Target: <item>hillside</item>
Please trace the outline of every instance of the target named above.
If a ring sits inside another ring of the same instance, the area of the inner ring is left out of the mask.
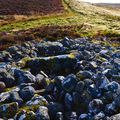
[[[60,12],[59,8],[56,7],[59,12],[50,14],[45,14],[41,16],[39,15],[28,15],[30,16],[22,15],[1,15],[0,18],[0,44],[1,42],[0,50],[4,49],[9,46],[13,44],[20,43],[24,41],[29,40],[35,39],[40,40],[44,38],[54,39],[55,40],[56,38],[60,39],[66,36],[75,37],[88,36],[86,37],[102,36],[111,37],[110,39],[119,41],[120,33],[120,11],[96,6],[88,3],[82,2],[79,0],[63,0],[61,1],[60,1],[64,9],[64,11]]]
[[[37,15],[35,14],[39,15],[43,15],[53,13],[57,13],[63,11],[63,8],[61,0],[0,0],[0,15]]]
[[[120,4],[110,3],[97,3],[93,4],[101,7],[104,7],[116,9],[120,9]]]

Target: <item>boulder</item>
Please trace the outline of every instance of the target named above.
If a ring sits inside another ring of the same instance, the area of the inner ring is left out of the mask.
[[[19,85],[23,83],[34,83],[35,81],[35,76],[34,76],[29,72],[28,71],[26,72],[19,69],[15,69],[13,70],[14,74],[15,79],[16,78],[18,86]]]
[[[22,97],[21,99],[18,93],[19,92],[14,91],[12,92],[10,92],[9,101],[13,102],[17,102],[19,106],[22,106],[23,102]]]
[[[43,106],[40,106],[36,113],[36,120],[50,120],[50,118],[48,112],[48,108]]]
[[[37,89],[45,89],[47,85],[47,81],[48,82],[46,78],[42,75],[41,74],[37,74],[35,80],[35,85]]]
[[[5,83],[4,82],[0,82],[0,93],[4,91],[6,87]]]
[[[92,77],[92,73],[89,71],[79,71],[76,75],[79,80],[90,79]]]
[[[14,103],[5,104],[1,105],[0,108],[0,117],[5,118],[10,118],[14,117],[14,116],[17,112],[19,108],[18,103],[16,102],[12,102]]]
[[[57,42],[51,42],[47,41],[49,42],[45,42],[41,43],[43,42],[37,44],[35,47],[38,49],[39,53],[39,55],[40,55],[44,56],[42,55],[46,56],[50,55],[48,56],[53,55],[57,55],[62,53],[66,50],[65,49],[61,43]]]
[[[39,95],[35,95],[30,99],[32,100],[30,100],[25,104],[28,106],[40,105],[41,106],[47,106],[48,103],[46,99],[43,97]]]
[[[120,118],[120,114],[117,114],[112,116],[108,119],[111,120],[119,120]]]
[[[50,118],[54,120],[57,113],[59,112],[63,112],[64,111],[63,106],[62,104],[54,102],[50,102],[48,106],[48,110],[50,117]]]
[[[57,75],[62,74],[60,75],[64,74],[67,74],[72,72],[76,72],[74,70],[76,66],[77,62],[77,60],[74,55],[70,54],[68,55],[62,55],[50,57],[44,57],[32,59],[28,59],[28,60],[25,65],[25,67],[30,68],[32,73],[34,74],[38,74],[41,71],[43,71],[48,74],[55,74]]]
[[[67,76],[64,80],[62,84],[63,89],[67,92],[70,92],[74,90],[77,82],[76,76],[73,74],[71,74]]]
[[[100,110],[101,112],[103,108],[103,104],[102,100],[98,99],[93,99],[89,104],[89,112],[95,114],[100,112]]]
[[[15,78],[9,73],[8,73],[6,69],[0,69],[0,80],[5,83],[6,87],[13,87],[15,84]]]
[[[32,86],[27,86],[23,88],[19,91],[20,98],[21,97],[24,101],[28,101],[29,100],[34,96],[35,90]]]

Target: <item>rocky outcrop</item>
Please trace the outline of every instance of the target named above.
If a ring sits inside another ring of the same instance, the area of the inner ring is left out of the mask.
[[[120,47],[107,46],[99,44],[94,43],[85,38],[71,39],[66,38],[63,40],[58,40],[57,42],[43,41],[39,43],[35,41],[27,42],[20,46],[17,45],[9,48],[7,50],[0,52],[0,117],[3,119],[7,119],[12,118],[16,120],[27,120],[31,119],[36,120],[110,120],[119,119],[120,103],[120,63],[119,65],[120,57]]]

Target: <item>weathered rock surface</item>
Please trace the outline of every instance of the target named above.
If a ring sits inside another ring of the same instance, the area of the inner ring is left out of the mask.
[[[20,45],[13,46],[4,51],[0,51],[0,119],[9,119],[9,118],[17,120],[81,120],[119,120],[120,118],[120,59],[120,47],[107,46],[100,44],[96,44],[86,38],[82,38],[74,39],[64,38],[64,40],[59,40],[56,42],[45,41],[39,42],[35,41],[27,42],[20,46]]]

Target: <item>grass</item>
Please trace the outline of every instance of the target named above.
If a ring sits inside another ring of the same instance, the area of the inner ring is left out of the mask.
[[[90,5],[87,4],[87,8],[85,4],[79,6],[79,3],[73,3],[77,1],[78,0],[62,0],[63,5],[65,9],[63,13],[55,13],[50,15],[40,16],[15,16],[11,17],[11,16],[6,17],[0,16],[1,20],[5,20],[3,19],[5,18],[6,21],[0,24],[0,33],[1,31],[0,37],[1,47],[0,45],[0,50],[2,50],[6,48],[12,44],[21,43],[24,41],[28,40],[37,39],[49,38],[51,40],[61,39],[61,38],[66,36],[75,37],[80,37],[84,36],[91,37],[100,36],[115,37],[119,37],[120,35],[120,16],[119,16],[112,14],[112,10],[114,14],[114,11],[112,9],[110,14],[106,13],[104,13],[104,9],[103,9],[99,7],[94,7]],[[10,34],[5,34],[4,36],[4,32],[8,32]],[[98,10],[95,9],[99,8],[98,9]]]

